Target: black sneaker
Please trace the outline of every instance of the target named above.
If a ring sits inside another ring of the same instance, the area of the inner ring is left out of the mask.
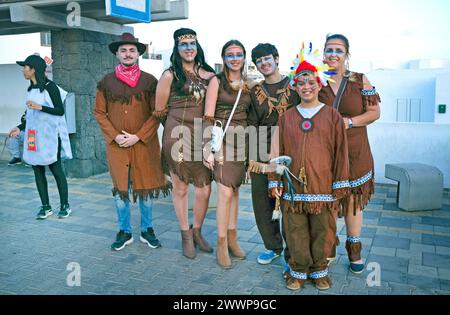
[[[60,211],[58,213],[58,218],[65,218],[69,216],[72,211],[69,204],[65,204],[60,207]]]
[[[153,228],[148,228],[147,231],[143,232],[141,232],[140,239],[141,242],[146,243],[149,247],[154,248],[162,247],[160,241],[156,238]]]
[[[117,233],[116,237],[116,241],[111,245],[111,249],[114,250],[118,251],[121,250],[127,245],[131,244],[133,242],[133,238],[131,233],[128,233],[122,230],[121,230]]]
[[[50,205],[45,205],[47,206],[41,206],[39,209],[39,213],[38,211],[36,219],[39,220],[43,220],[47,218],[48,217],[53,214],[53,213],[52,209]]]
[[[13,157],[8,163],[9,166],[21,164],[22,162],[21,158]]]

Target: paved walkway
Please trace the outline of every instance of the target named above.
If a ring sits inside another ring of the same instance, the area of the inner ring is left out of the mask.
[[[177,221],[170,198],[156,201],[154,205],[154,227],[164,247],[157,249],[151,249],[138,241],[139,214],[135,205],[132,212],[135,242],[120,252],[111,252],[110,247],[116,232],[116,216],[110,191],[111,182],[108,173],[86,179],[69,179],[69,194],[73,215],[66,219],[57,219],[55,215],[43,221],[35,220],[36,209],[40,204],[34,181],[32,169],[24,166],[7,166],[3,160],[0,166],[0,237],[3,241],[0,257],[0,294],[207,294],[266,295],[319,294],[318,290],[309,283],[303,291],[295,292],[286,289],[281,274],[282,262],[279,257],[272,265],[263,266],[256,263],[256,257],[264,248],[254,220],[249,185],[244,185],[241,190],[238,232],[240,243],[249,255],[246,261],[233,261],[233,269],[223,270],[215,263],[215,254],[199,253],[196,259],[190,260],[181,256],[181,244]],[[441,210],[409,213],[396,208],[396,187],[389,185],[377,185],[375,194],[365,211],[362,239],[364,249],[362,254],[368,263],[381,269],[379,286],[368,287],[366,279],[378,280],[369,269],[359,276],[348,272],[348,261],[342,243],[338,250],[338,261],[330,266],[330,273],[334,284],[331,289],[320,294],[450,294],[450,195],[448,189],[444,193],[444,203]],[[215,210],[210,208],[203,229],[206,238],[215,246]],[[49,175],[50,197],[54,208],[58,207],[59,201],[54,179]],[[341,243],[345,242],[345,228],[341,219],[337,222]],[[81,269],[80,286],[68,286],[67,278],[71,284],[76,283],[77,278],[73,276],[77,266]]]

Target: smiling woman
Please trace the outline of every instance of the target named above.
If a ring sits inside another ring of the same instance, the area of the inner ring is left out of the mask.
[[[246,255],[237,242],[237,227],[239,188],[245,179],[246,155],[246,143],[244,130],[247,125],[247,114],[251,101],[248,87],[244,74],[246,51],[242,43],[237,40],[230,40],[223,46],[221,54],[224,66],[223,71],[210,80],[206,97],[205,114],[205,125],[210,126],[214,122],[220,121],[223,126],[228,125],[230,129],[225,129],[227,133],[224,137],[222,147],[219,152],[211,152],[210,148],[205,147],[205,165],[212,170],[214,179],[217,183],[218,198],[216,216],[218,232],[217,247],[217,263],[224,268],[231,268],[231,261],[229,255],[229,249],[233,256],[239,259],[245,259]]]

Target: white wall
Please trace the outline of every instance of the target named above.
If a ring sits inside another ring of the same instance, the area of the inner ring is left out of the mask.
[[[442,74],[437,76],[436,81],[436,90],[435,111],[435,122],[441,124],[450,124],[450,74]],[[446,114],[438,114],[438,104],[446,104]]]
[[[450,188],[450,124],[416,123],[395,123],[377,122],[368,126],[369,139],[375,164],[375,180],[379,183],[396,183],[384,177],[386,163],[406,163],[411,162],[422,163],[437,167],[444,174],[444,188]]]
[[[435,110],[436,76],[443,74],[450,74],[450,69],[441,69],[411,70],[407,69],[405,70],[376,70],[367,74],[368,78],[378,91],[382,100],[381,109],[381,114],[380,121],[385,122],[392,122],[397,121],[397,99],[421,99],[420,122],[434,122],[435,116]]]
[[[22,67],[16,64],[4,64],[0,66],[0,76],[2,79],[2,84],[0,88],[0,133],[8,133],[11,128],[18,125],[20,122],[20,118],[26,108],[25,102],[26,100],[26,90],[30,84],[29,81],[25,80],[22,74]]]
[[[0,36],[0,64],[10,64],[14,63],[19,60],[25,60],[26,57],[35,53],[39,53],[39,55],[43,58],[46,56],[51,57],[51,48],[41,46],[40,37],[40,33],[29,33],[31,34],[10,35],[6,35]]]

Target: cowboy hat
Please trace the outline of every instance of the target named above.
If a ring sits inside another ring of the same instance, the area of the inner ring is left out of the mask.
[[[135,38],[133,34],[129,33],[123,33],[118,41],[109,44],[109,50],[115,55],[120,45],[131,44],[136,46],[140,55],[142,55],[146,50],[146,45],[141,43]]]

